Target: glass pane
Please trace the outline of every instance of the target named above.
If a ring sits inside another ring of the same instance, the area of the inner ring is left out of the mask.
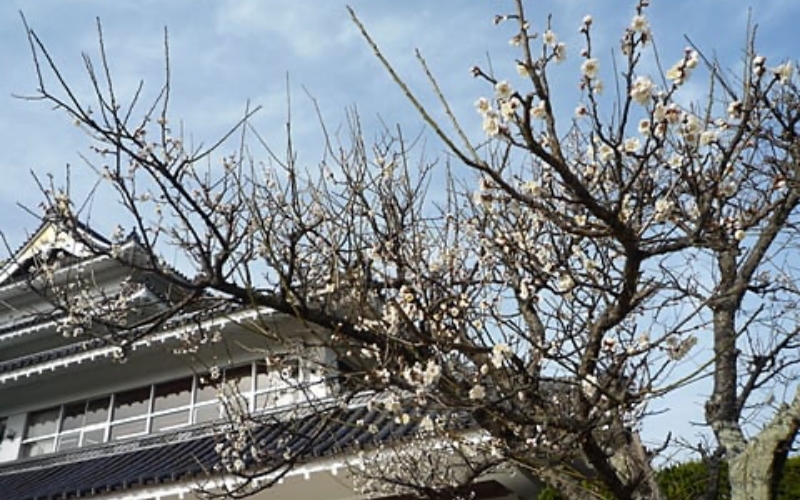
[[[160,415],[153,417],[151,425],[151,432],[156,432],[182,426],[188,425],[189,421],[189,410],[187,409],[176,412]]]
[[[211,401],[217,399],[217,390],[207,374],[199,378],[198,377],[197,391],[195,400],[196,402]]]
[[[263,361],[256,364],[256,386],[257,390],[263,390],[268,388],[272,386],[272,381],[270,375],[270,370]]]
[[[100,423],[104,423],[108,421],[109,408],[110,404],[110,396],[97,399],[88,402],[87,408],[85,416],[84,425],[87,426]]]
[[[154,391],[154,405],[153,412],[190,405],[191,400],[192,382],[192,378],[186,378],[156,385]]]
[[[290,385],[294,385],[298,382],[300,373],[299,364],[299,360],[295,359],[286,359],[268,368],[263,362],[256,365],[257,379],[257,390],[273,389]]]
[[[52,452],[53,450],[54,439],[52,438],[50,439],[44,440],[31,443],[27,443],[22,446],[21,453],[21,457],[32,457]]]
[[[103,429],[97,429],[89,431],[85,431],[83,434],[83,439],[82,446],[87,446],[95,444],[103,443],[105,440],[105,433],[106,431],[104,427]]]
[[[215,403],[214,404],[206,405],[200,407],[196,407],[194,411],[194,416],[193,423],[201,423],[210,422],[220,419],[220,414],[219,405]]]
[[[127,418],[146,414],[148,411],[150,396],[150,387],[145,387],[117,394],[115,397],[113,418],[115,421]]]
[[[77,429],[83,426],[84,415],[86,404],[85,400],[80,402],[66,405],[65,404],[61,430],[65,431]]]
[[[57,423],[60,411],[60,407],[53,408],[37,412],[31,413],[28,418],[27,427],[25,437],[28,438],[51,434],[55,433],[57,428]]]
[[[79,446],[80,438],[80,432],[74,432],[72,433],[66,434],[59,437],[57,450],[59,451],[66,450],[76,448]]]
[[[251,392],[252,372],[252,364],[244,366],[226,370],[225,374],[227,383],[232,384],[241,392]]]
[[[115,440],[122,439],[144,433],[146,430],[146,418],[134,421],[111,426],[110,437],[111,440]]]

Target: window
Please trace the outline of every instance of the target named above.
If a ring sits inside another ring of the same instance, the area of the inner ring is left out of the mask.
[[[124,420],[125,419],[145,415],[149,410],[149,405],[151,394],[151,386],[143,388],[138,388],[115,395],[113,417],[114,421]]]
[[[153,417],[151,423],[151,432],[159,432],[191,424],[191,408],[194,377],[186,378],[156,385],[154,389]]]
[[[20,457],[29,457],[117,440],[132,438],[152,433],[163,432],[194,424],[211,422],[226,417],[226,412],[219,398],[219,382],[236,389],[236,403],[252,411],[268,410],[295,402],[297,398],[297,386],[303,375],[299,361],[295,360],[278,371],[261,362],[225,369],[215,383],[207,376],[192,376],[137,388],[96,398],[74,402],[29,413]]]
[[[31,413],[28,418],[25,435],[21,452],[23,457],[31,457],[46,453],[50,453],[54,450],[56,434],[61,411],[60,406]]]
[[[297,388],[303,379],[299,359],[285,359],[281,364],[280,369],[276,369],[264,363],[256,363],[256,385],[254,407],[256,411],[268,411],[283,406],[296,403],[298,394]]]
[[[112,422],[110,430],[110,440],[124,439],[146,433],[148,424],[147,417],[150,410],[150,404],[152,392],[152,387],[148,386],[143,388],[138,388],[114,395]]]
[[[154,391],[154,404],[153,411],[156,412],[177,407],[188,406],[191,402],[193,379],[192,377],[178,380],[156,385]]]

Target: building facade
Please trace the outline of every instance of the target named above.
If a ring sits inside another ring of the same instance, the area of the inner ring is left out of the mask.
[[[355,449],[412,435],[415,427],[359,405],[325,407],[336,392],[335,353],[322,347],[293,361],[269,339],[278,331],[281,339],[304,339],[325,333],[285,314],[209,302],[208,307],[189,308],[162,325],[147,320],[185,297],[179,273],[174,280],[159,279],[142,270],[147,255],[134,237],[115,245],[84,227],[77,239],[46,221],[0,270],[0,499],[31,500],[72,498],[169,500],[198,497],[199,492],[245,492],[244,487],[272,485],[252,498],[360,499],[348,466]],[[487,477],[474,490],[483,498],[534,498],[533,483],[520,473]],[[140,325],[118,339],[102,320],[105,306],[109,315],[127,315],[108,319]],[[91,309],[94,325],[74,316],[80,307],[61,308],[64,299]],[[284,357],[279,370],[269,360],[278,353]],[[246,425],[234,426],[230,422],[247,418]],[[258,472],[253,483],[244,479]]]

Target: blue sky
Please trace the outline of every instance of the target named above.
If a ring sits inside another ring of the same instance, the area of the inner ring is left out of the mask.
[[[96,18],[101,18],[117,84],[124,96],[142,78],[151,90],[159,87],[163,62],[163,29],[169,28],[173,82],[172,121],[181,120],[188,136],[196,142],[210,143],[239,119],[248,100],[264,107],[256,122],[262,134],[276,147],[282,146],[287,74],[292,97],[295,137],[301,161],[314,163],[320,142],[318,125],[304,88],[319,101],[330,128],[345,121],[345,109],[357,105],[369,137],[380,119],[389,124],[401,123],[410,134],[421,131],[420,120],[380,66],[350,20],[345,5],[351,4],[391,60],[417,91],[428,91],[414,58],[414,49],[421,49],[461,118],[477,132],[481,125],[472,103],[491,89],[470,77],[469,67],[491,60],[497,74],[515,78],[511,26],[494,26],[492,18],[513,9],[510,0],[113,0],[5,0],[0,5],[0,180],[0,228],[15,247],[38,222],[17,206],[18,202],[35,209],[42,198],[29,171],[62,179],[66,164],[73,164],[72,183],[79,192],[92,187],[79,155],[86,152],[89,141],[67,118],[44,105],[11,97],[33,93],[36,83],[20,14],[20,10],[47,45],[70,81],[84,89],[81,52],[96,53]],[[797,56],[795,20],[800,19],[800,2],[781,0],[744,1],[736,0],[653,0],[649,16],[664,65],[669,66],[682,55],[686,33],[707,53],[718,55],[724,67],[734,69],[740,63],[749,11],[759,27],[758,47],[772,65]],[[552,81],[564,93],[567,113],[578,79],[579,24],[586,13],[595,18],[595,53],[606,59],[632,17],[634,2],[621,0],[530,0],[529,15],[535,28],[542,30],[548,11],[553,13],[553,29],[568,46],[571,56]],[[698,404],[682,406],[668,418],[686,422],[689,412],[698,420],[703,410]],[[97,217],[103,231],[109,232],[115,223],[114,210],[105,208]],[[442,151],[442,147],[433,141],[428,145],[431,155]],[[703,80],[690,82],[701,94]]]
[[[63,177],[65,164],[82,165],[78,153],[85,152],[88,142],[64,117],[43,105],[12,98],[12,94],[30,94],[36,84],[19,11],[23,12],[51,50],[70,81],[84,84],[80,54],[96,52],[96,18],[101,18],[119,89],[131,89],[140,78],[154,90],[160,82],[163,56],[163,28],[169,28],[173,82],[173,122],[179,118],[194,141],[208,143],[238,119],[248,100],[265,108],[257,118],[263,135],[280,147],[288,75],[293,102],[294,127],[302,161],[314,162],[319,141],[318,127],[304,88],[320,102],[329,126],[344,122],[344,108],[357,105],[368,130],[376,128],[377,116],[389,124],[402,123],[411,133],[420,130],[419,120],[397,88],[393,86],[350,21],[345,6],[349,3],[360,15],[378,42],[417,90],[428,91],[412,54],[416,47],[423,52],[461,116],[479,126],[471,104],[490,89],[469,77],[469,67],[491,60],[497,72],[513,78],[513,49],[507,42],[512,34],[511,26],[493,26],[493,16],[513,9],[510,0],[230,0],[222,1],[200,0],[6,0],[0,4],[0,97],[0,176],[0,228],[15,241],[37,222],[15,206],[19,203],[34,207],[41,200],[29,171]],[[730,68],[738,64],[744,40],[749,3],[735,0],[654,0],[650,15],[660,53],[668,66],[682,54],[685,33],[710,53],[716,53]],[[618,0],[550,0],[532,2],[529,14],[535,27],[543,26],[548,12],[552,12],[555,31],[576,54],[580,40],[576,29],[585,13],[594,15],[597,53],[607,56],[632,16],[634,2]],[[760,24],[759,45],[772,61],[794,55],[792,19],[800,18],[800,2],[765,0],[753,7],[752,18]],[[556,75],[558,86],[572,93],[577,83],[577,56]],[[81,168],[73,170],[73,185],[81,187]]]

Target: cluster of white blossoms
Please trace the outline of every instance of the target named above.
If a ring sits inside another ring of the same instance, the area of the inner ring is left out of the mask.
[[[633,31],[639,33],[645,33],[649,32],[649,23],[646,17],[640,14],[635,16],[632,20],[630,28]]]
[[[597,79],[599,72],[599,62],[597,58],[588,58],[582,63],[581,70],[584,77],[590,80],[593,80]]]
[[[668,357],[674,361],[679,361],[685,357],[698,342],[698,338],[692,335],[682,339],[676,335],[671,335],[666,340],[666,344],[664,348]]]
[[[552,30],[548,29],[543,35],[543,41],[545,45],[550,47],[555,58],[558,63],[563,62],[566,58],[566,46],[563,42],[559,42],[557,36]]]
[[[470,400],[477,401],[482,401],[486,396],[486,391],[484,386],[478,383],[475,383],[470,390],[468,395]]]
[[[423,367],[419,362],[415,363],[413,367],[407,368],[401,373],[407,383],[418,390],[424,390],[429,388],[435,384],[439,379],[441,375],[441,366],[433,359],[429,359]]]
[[[178,338],[179,345],[173,348],[172,352],[176,354],[191,354],[195,353],[203,346],[221,342],[222,338],[221,328],[217,326],[207,327],[199,325],[187,326]]]
[[[646,105],[650,101],[654,87],[653,83],[647,76],[638,76],[631,85],[630,95],[632,99],[641,105]]]
[[[501,134],[509,122],[515,121],[517,117],[517,112],[521,105],[520,100],[516,97],[510,84],[506,80],[495,83],[495,98],[496,106],[494,106],[490,100],[484,97],[479,98],[475,103],[476,109],[483,119],[483,131],[490,137],[495,137]]]
[[[782,85],[786,85],[790,83],[794,73],[794,68],[791,62],[786,62],[776,67],[773,71],[775,76]]]
[[[699,54],[694,50],[686,48],[684,57],[674,64],[666,73],[666,77],[676,85],[681,85],[687,81],[693,69],[695,69],[699,62]]]
[[[772,69],[772,73],[777,81],[782,85],[789,85],[794,74],[794,67],[790,60]],[[767,71],[766,62],[766,57],[760,55],[753,57],[753,71],[756,76],[759,77],[763,76]]]
[[[511,356],[512,352],[508,345],[503,343],[500,343],[493,346],[491,356],[491,361],[492,365],[496,368],[502,367],[503,363],[507,358]]]
[[[261,450],[254,440],[255,424],[248,411],[246,403],[236,387],[231,384],[220,384],[218,388],[218,396],[223,404],[228,420],[218,442],[215,446],[215,452],[220,456],[220,463],[214,467],[232,473],[242,473],[249,462],[258,462],[263,459]]]

